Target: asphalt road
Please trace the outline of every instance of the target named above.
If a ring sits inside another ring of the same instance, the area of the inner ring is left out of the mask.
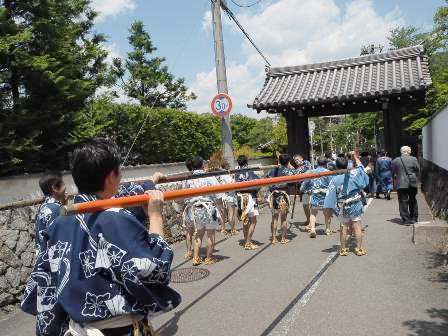
[[[437,258],[428,247],[416,246],[411,243],[412,227],[397,224],[397,201],[373,200],[364,218],[367,255],[359,258],[352,253],[346,257],[337,256],[338,235],[320,236],[312,240],[300,229],[304,218],[299,204],[296,210],[296,220],[291,227],[291,242],[286,246],[268,244],[270,211],[263,208],[254,238],[262,244],[258,250],[246,251],[237,244],[242,235],[224,240],[218,232],[217,256],[222,260],[208,267],[211,275],[199,281],[172,284],[183,295],[183,303],[174,311],[155,318],[153,324],[161,335],[227,335],[373,335],[429,335],[433,336],[448,335],[448,283],[445,275],[441,274]],[[0,322],[0,336],[31,335],[34,329],[34,319],[20,312]],[[174,246],[176,254],[173,270],[192,266],[183,260],[184,244],[178,244]],[[430,219],[428,207],[420,202],[421,221]],[[333,228],[337,226],[334,219]]]

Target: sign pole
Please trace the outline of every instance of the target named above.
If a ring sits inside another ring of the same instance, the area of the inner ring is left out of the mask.
[[[228,93],[224,49],[221,18],[221,0],[211,0],[213,31],[214,39],[215,59],[218,93]],[[221,120],[221,135],[223,155],[224,157],[233,168],[234,165],[234,161],[232,145],[232,137],[230,123],[230,115],[224,115]]]

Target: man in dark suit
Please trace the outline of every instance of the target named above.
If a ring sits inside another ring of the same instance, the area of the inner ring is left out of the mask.
[[[392,162],[392,169],[394,177],[395,185],[398,195],[400,216],[404,224],[412,224],[418,221],[418,208],[416,198],[417,190],[417,179],[419,175],[419,164],[417,158],[411,155],[411,148],[407,146],[403,146],[400,150],[402,156],[395,158]]]

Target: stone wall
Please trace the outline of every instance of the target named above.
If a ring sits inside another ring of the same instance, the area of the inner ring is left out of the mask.
[[[428,203],[434,216],[447,220],[448,220],[448,171],[429,161],[423,159],[422,170],[422,189],[425,194]]]
[[[35,256],[34,233],[34,219],[37,211],[37,207],[27,207],[19,209],[3,211],[0,212],[0,309],[7,312],[13,309],[14,305],[19,302],[23,289],[33,265]]]

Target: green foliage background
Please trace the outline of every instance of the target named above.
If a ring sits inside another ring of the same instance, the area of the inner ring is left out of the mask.
[[[187,89],[183,78],[174,78],[165,65],[165,58],[152,55],[156,48],[142,22],[136,21],[130,26],[128,39],[131,49],[125,59],[114,59],[111,65],[106,62],[107,52],[103,47],[106,37],[94,30],[95,13],[91,8],[91,0],[62,0],[54,1],[4,0],[0,5],[0,176],[55,170],[69,169],[69,154],[76,144],[91,136],[108,136],[116,141],[124,156],[128,152],[136,134],[144,126],[126,163],[135,164],[181,161],[192,155],[209,156],[220,147],[220,120],[210,114],[202,115],[185,111],[188,101],[197,97]],[[427,91],[427,105],[415,114],[407,116],[405,121],[410,132],[418,132],[431,116],[448,103],[448,0],[435,12],[433,29],[423,32],[414,27],[398,27],[390,32],[389,39],[391,48],[400,48],[424,42],[429,56],[433,86]],[[324,150],[348,150],[355,145],[369,148],[374,142],[374,129],[381,133],[381,118],[374,112],[365,114],[349,116],[337,123],[324,119],[316,119],[315,143],[317,148],[322,143]],[[281,117],[256,119],[234,113],[231,117],[234,150],[254,153],[254,149],[268,153],[287,143],[285,120]],[[117,88],[140,104],[124,104],[114,103]],[[98,97],[100,91],[108,93]]]

